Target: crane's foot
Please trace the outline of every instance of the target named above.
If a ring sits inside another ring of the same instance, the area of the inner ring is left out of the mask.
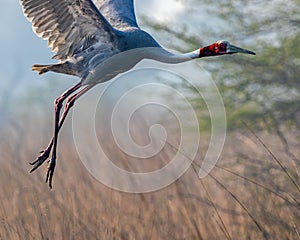
[[[52,189],[52,181],[55,168],[56,164],[56,157],[54,156],[52,156],[51,160],[50,160],[46,176],[46,183],[48,182],[49,187]]]
[[[29,163],[34,167],[30,170],[30,173],[34,171],[42,165],[49,157],[51,150],[51,148],[47,148],[46,150],[40,152],[40,156],[33,162]]]

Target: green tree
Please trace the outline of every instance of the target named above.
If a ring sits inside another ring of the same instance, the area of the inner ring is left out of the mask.
[[[225,28],[221,31],[215,32],[212,28],[209,32],[205,32],[198,36],[194,34],[188,34],[188,26],[183,24],[175,29],[165,25],[147,22],[157,31],[166,32],[182,40],[180,45],[176,48],[180,51],[186,51],[194,49],[204,42],[201,36],[212,36],[216,39],[223,38],[249,48],[257,52],[257,57],[252,57],[239,55],[208,59],[201,62],[212,74],[222,94],[226,107],[228,119],[228,128],[233,129],[240,126],[241,118],[253,122],[256,127],[267,126],[271,129],[279,130],[279,125],[286,124],[300,127],[300,38],[299,23],[300,1],[294,0],[288,3],[277,3],[273,0],[267,3],[259,1],[246,1],[228,0],[217,2],[194,0],[193,5],[196,9],[199,4],[205,4],[211,16],[218,17],[223,20]],[[197,24],[199,11],[191,11],[193,22]],[[187,43],[182,46],[182,42]],[[177,46],[173,44],[169,47]]]

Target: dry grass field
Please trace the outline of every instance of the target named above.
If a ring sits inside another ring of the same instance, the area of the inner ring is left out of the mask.
[[[30,166],[28,162],[34,160],[41,147],[47,144],[51,131],[47,121],[22,119],[22,124],[11,124],[1,132],[0,153],[0,239],[144,239],[277,239],[300,239],[300,218],[299,161],[286,154],[279,138],[264,131],[256,132],[286,170],[287,174],[270,153],[247,128],[228,134],[224,150],[216,167],[205,179],[199,180],[195,171],[203,158],[202,147],[197,155],[195,169],[191,167],[181,178],[171,185],[159,191],[143,194],[131,194],[119,192],[106,187],[91,176],[80,161],[69,130],[70,124],[62,131],[58,153],[58,166],[55,174],[53,191],[49,190],[44,181],[46,166],[29,175]],[[296,158],[300,159],[299,134],[297,130],[290,130],[285,132],[290,148]],[[119,164],[126,161],[126,156],[111,146],[111,152],[115,159],[120,159]],[[174,154],[174,149],[165,147],[163,156]],[[287,173],[294,179],[298,188],[292,182]],[[159,164],[159,158],[150,164]],[[113,144],[108,139],[106,144]]]

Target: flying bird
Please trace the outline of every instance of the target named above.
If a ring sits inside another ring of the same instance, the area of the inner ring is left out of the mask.
[[[54,101],[54,134],[48,146],[43,150],[35,161],[31,163],[33,167],[30,172],[34,171],[50,158],[46,176],[46,181],[51,189],[53,176],[56,164],[56,157],[58,134],[69,111],[77,99],[97,84],[108,81],[121,73],[129,70],[144,58],[174,64],[188,61],[199,58],[229,54],[240,53],[256,55],[254,52],[231,45],[228,41],[218,41],[210,45],[185,54],[172,53],[162,47],[153,37],[138,26],[134,9],[134,0],[20,0],[24,14],[32,24],[33,30],[38,36],[48,41],[48,45],[55,54],[53,58],[59,60],[58,64],[40,65],[33,65],[32,70],[37,71],[40,75],[49,71],[76,76],[81,79],[76,85],[66,91]],[[65,105],[61,115],[64,101]],[[127,52],[131,54],[121,55]]]

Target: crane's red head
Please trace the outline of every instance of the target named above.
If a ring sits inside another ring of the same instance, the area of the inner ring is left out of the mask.
[[[221,40],[206,47],[201,48],[200,51],[199,57],[205,57],[222,55],[227,54],[241,53],[248,54],[256,55],[255,53],[249,50],[243,49],[230,44],[228,41]]]

